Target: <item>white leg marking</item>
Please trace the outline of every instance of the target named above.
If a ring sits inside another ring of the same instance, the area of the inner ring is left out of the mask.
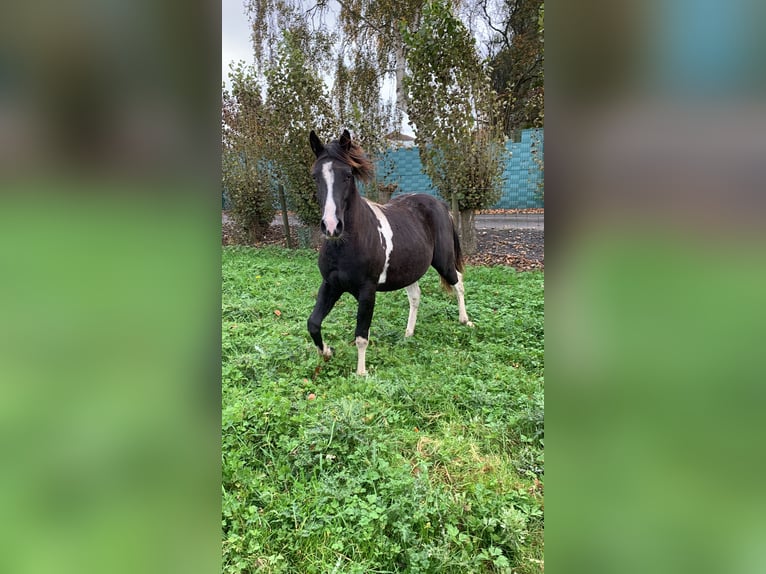
[[[336,205],[332,195],[334,180],[334,174],[332,170],[332,161],[327,161],[322,166],[322,174],[326,185],[327,193],[323,210],[322,220],[324,221],[328,234],[332,235],[336,228],[338,223],[336,216]]]
[[[461,324],[464,324],[470,327],[474,327],[474,325],[468,318],[465,305],[464,294],[463,275],[459,272],[457,272],[458,280],[457,284],[455,286],[458,300],[459,312],[459,320]]]
[[[366,200],[368,205],[378,220],[379,224],[379,232],[381,239],[381,243],[385,250],[385,261],[383,269],[379,277],[378,284],[382,284],[386,282],[386,278],[390,260],[390,256],[393,250],[393,232],[388,220],[384,214],[381,206],[375,203]]]
[[[405,287],[409,301],[409,313],[407,325],[405,333],[405,337],[409,337],[413,336],[417,317],[417,313],[419,305],[421,292],[418,282],[417,282]]]
[[[368,339],[358,336],[355,340],[358,352],[357,375],[361,376],[365,376],[367,373],[365,365],[366,361],[366,351],[368,344]]]
[[[327,344],[323,342],[323,349],[320,353],[325,359],[329,359],[332,355],[332,353],[331,349]]]

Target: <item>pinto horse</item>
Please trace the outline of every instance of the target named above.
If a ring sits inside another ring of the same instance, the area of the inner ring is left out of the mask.
[[[366,351],[377,292],[406,289],[410,305],[405,337],[413,336],[421,293],[418,281],[432,265],[438,272],[446,289],[454,288],[457,294],[460,323],[473,326],[466,313],[462,278],[463,264],[459,240],[449,211],[445,203],[428,194],[413,194],[398,196],[385,205],[374,203],[361,196],[354,180],[369,181],[373,174],[373,165],[359,145],[352,141],[348,130],[344,131],[338,140],[323,144],[313,130],[310,134],[310,145],[317,159],[312,167],[312,175],[317,185],[317,198],[322,214],[320,228],[325,240],[321,246],[318,263],[323,280],[319,289],[316,304],[308,320],[308,330],[320,354],[327,360],[333,352],[322,339],[321,328],[322,322],[343,293],[351,293],[358,301],[355,341],[358,352],[357,375],[366,375]]]

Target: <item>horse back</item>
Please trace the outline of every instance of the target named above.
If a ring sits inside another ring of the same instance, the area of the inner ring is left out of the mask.
[[[393,249],[389,281],[379,287],[380,290],[392,290],[401,288],[418,280],[432,264],[442,274],[442,261],[454,261],[454,253],[453,226],[451,216],[445,203],[437,198],[426,194],[407,194],[396,197],[382,207],[393,231]]]
[[[401,219],[405,226],[410,222],[429,235],[431,240],[435,247],[443,242],[452,243],[453,229],[452,217],[445,202],[433,196],[426,194],[405,194],[392,199],[385,207],[390,219]],[[411,233],[417,233],[416,229]]]

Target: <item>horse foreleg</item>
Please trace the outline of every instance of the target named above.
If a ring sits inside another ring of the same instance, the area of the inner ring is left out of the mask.
[[[406,287],[405,286],[409,302],[409,313],[407,325],[405,333],[405,337],[409,337],[413,336],[416,322],[421,292],[418,282],[416,282]]]
[[[474,324],[469,319],[466,311],[464,293],[463,274],[457,271],[458,282],[455,284],[455,288],[457,295],[459,310],[459,322],[473,328]]]
[[[307,323],[309,333],[319,352],[327,361],[332,354],[331,348],[323,342],[321,332],[321,326],[323,319],[327,316],[342,293],[332,288],[324,281],[320,287],[317,297],[317,301]]]
[[[366,350],[368,345],[369,331],[373,315],[376,296],[376,288],[374,284],[362,288],[357,298],[358,302],[357,319],[355,334],[355,341],[358,353],[357,371],[357,375],[363,376],[367,374],[366,367]]]

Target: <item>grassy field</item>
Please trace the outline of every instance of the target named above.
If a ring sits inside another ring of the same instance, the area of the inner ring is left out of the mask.
[[[465,274],[467,309],[475,329],[458,324],[456,298],[442,291],[433,269],[421,281],[422,299],[414,338],[404,340],[408,306],[405,292],[378,293],[367,355],[368,377],[355,376],[356,354],[353,338],[356,305],[351,295],[344,295],[323,324],[323,335],[336,354],[325,364],[317,354],[305,327],[320,281],[314,251],[224,247],[222,321],[223,413],[223,572],[360,573],[383,572],[521,572],[543,572],[544,409],[543,402],[543,273],[519,273],[508,267],[469,267]]]

